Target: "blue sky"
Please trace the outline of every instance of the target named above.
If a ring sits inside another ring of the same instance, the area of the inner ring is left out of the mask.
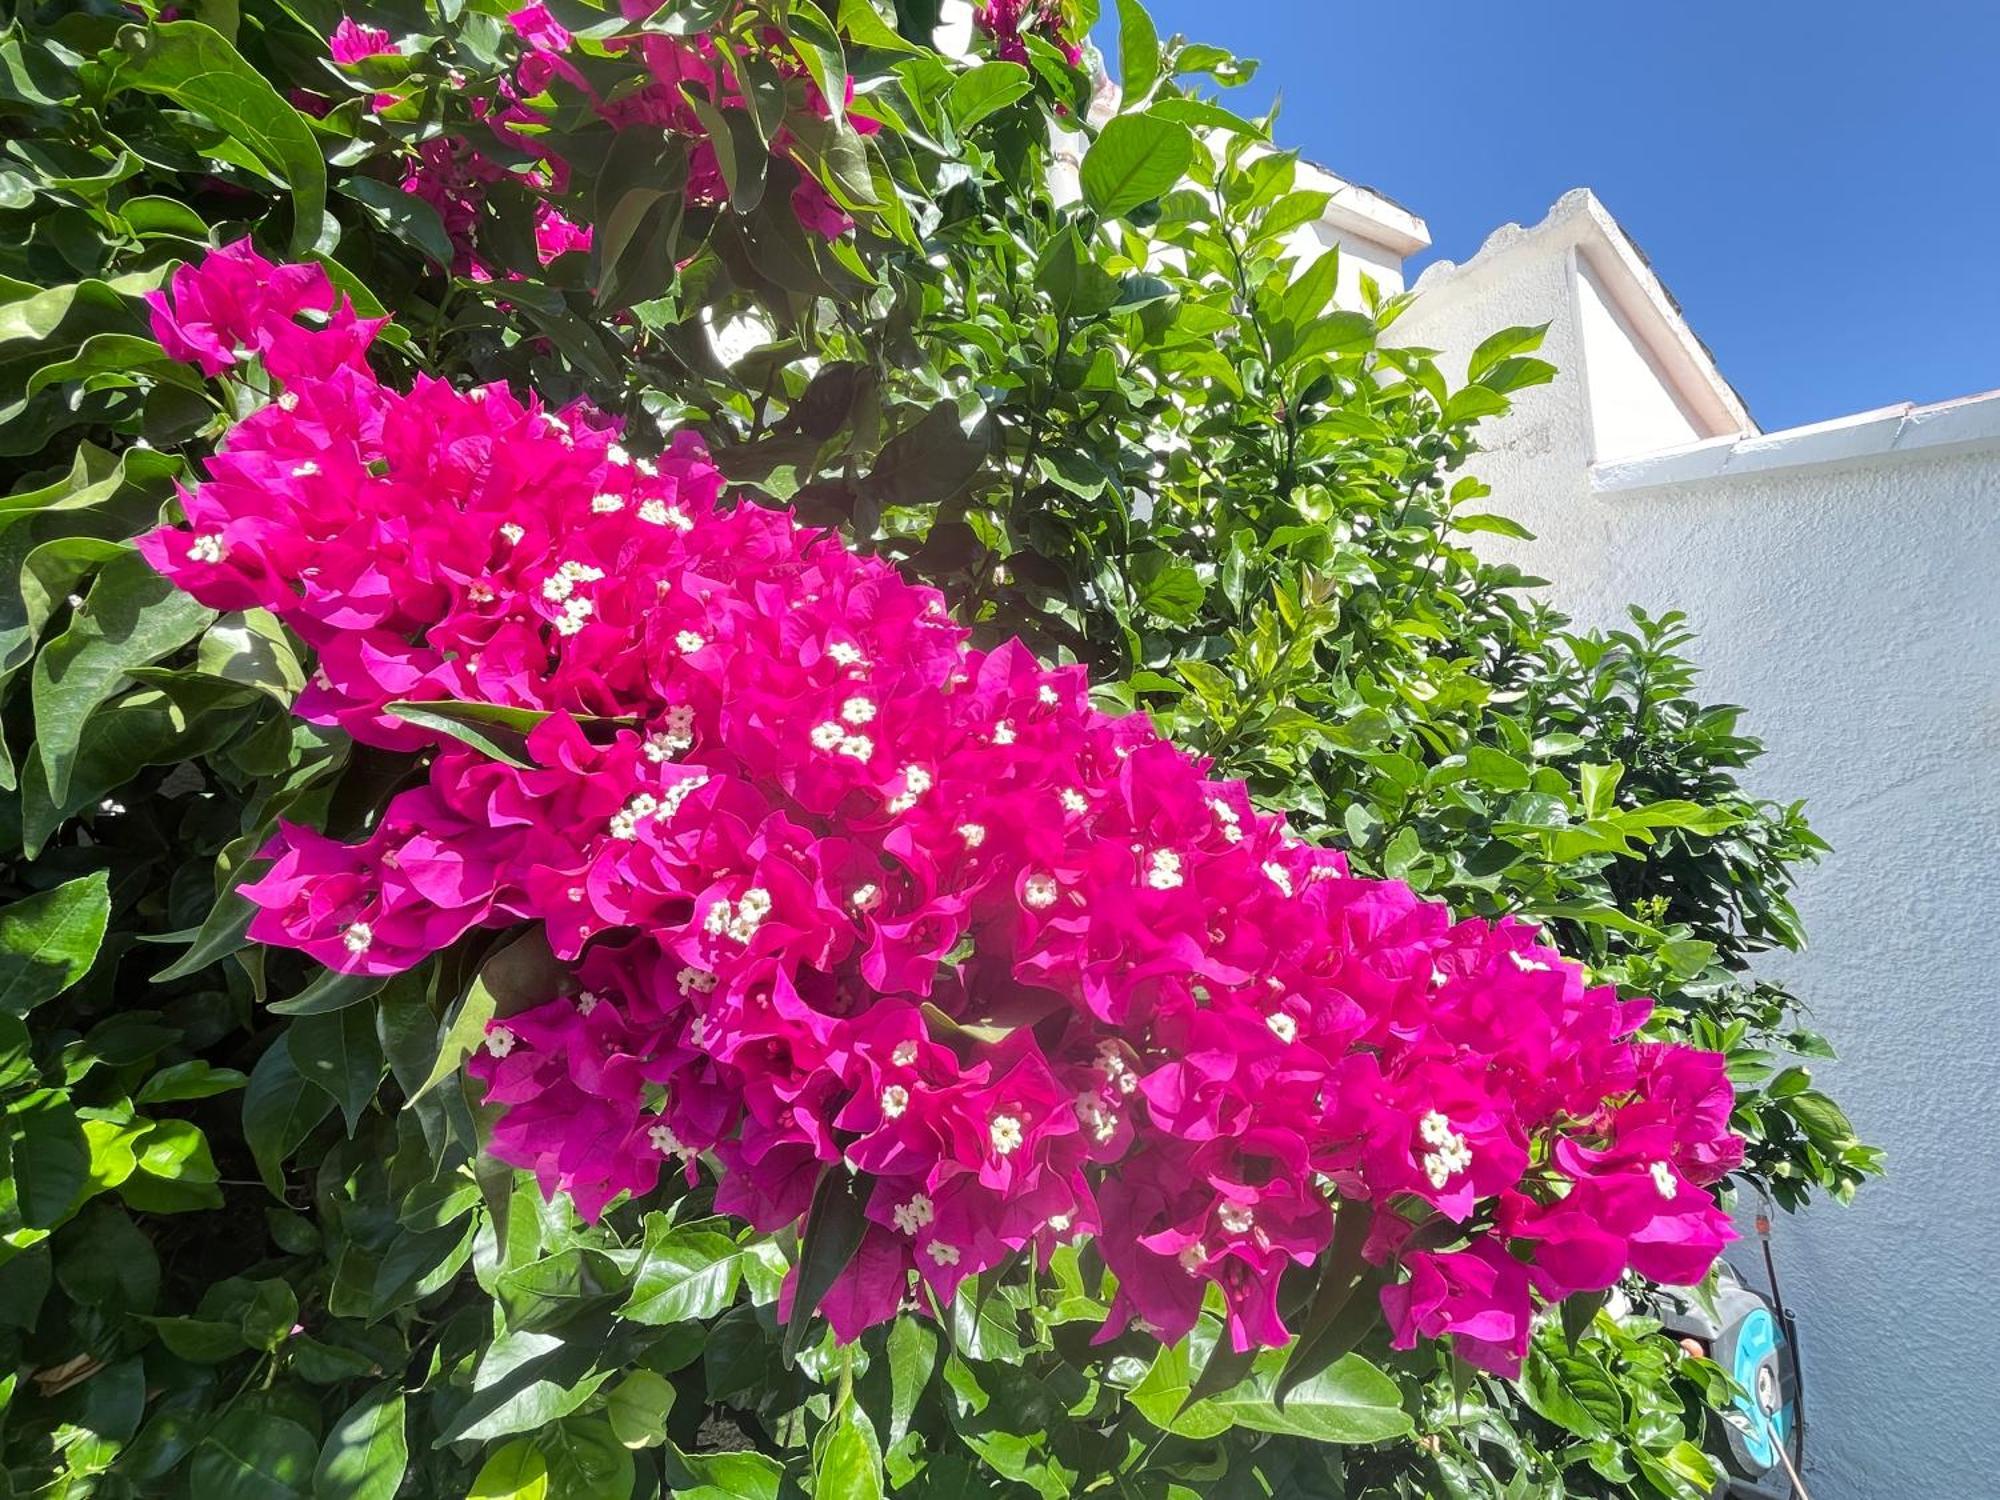
[[[1375,0],[1364,8],[1341,0],[1148,0],[1162,36],[1177,31],[1262,60],[1259,75],[1227,101],[1248,114],[1283,96],[1279,140],[1342,175],[1380,189],[1429,221],[1435,258],[1465,259],[1502,222],[1535,223],[1567,188],[1591,186],[1642,247],[1766,430],[1911,399],[1926,402],[2000,386],[2000,5],[1991,0],[1904,0],[1895,6],[1844,0],[1514,0]]]

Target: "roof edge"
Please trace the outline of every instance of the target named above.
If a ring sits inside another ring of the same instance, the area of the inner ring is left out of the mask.
[[[1463,263],[1440,260],[1426,267],[1411,287],[1414,294],[1444,297],[1482,277],[1518,250],[1545,242],[1574,247],[1585,257],[1621,315],[1627,320],[1681,401],[1713,439],[1754,435],[1760,430],[1741,397],[1728,382],[1644,254],[1589,188],[1577,188],[1563,195],[1540,222],[1528,228],[1512,222],[1492,231],[1476,253]]]
[[[1633,458],[1593,464],[1589,485],[1595,494],[1626,494],[1699,481],[1740,479],[1814,468],[1875,464],[1905,458],[1931,458],[1972,451],[2000,450],[2000,389],[1928,404],[1905,403],[1779,431],[1734,437],[1725,436]]]

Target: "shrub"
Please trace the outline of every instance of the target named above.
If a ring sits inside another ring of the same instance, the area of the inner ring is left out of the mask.
[[[1246,1366],[1215,1353],[1218,1309],[1169,1349],[1137,1332],[1093,1348],[1111,1299],[1089,1247],[986,1270],[930,1320],[901,1318],[844,1347],[813,1323],[785,1359],[779,1284],[814,1248],[718,1217],[710,1172],[582,1220],[481,1150],[493,1111],[457,1065],[494,1007],[548,994],[534,945],[474,936],[380,984],[245,941],[257,855],[281,820],[359,841],[414,772],[409,756],[292,713],[322,662],[294,629],[244,600],[217,615],[168,585],[133,547],[273,388],[195,333],[163,350],[141,303],[172,267],[243,235],[316,265],[381,329],[375,363],[399,386],[419,376],[586,398],[621,419],[636,453],[697,429],[724,475],[941,590],[980,649],[1012,636],[1091,671],[1100,708],[1135,708],[1354,864],[1483,918],[1527,917],[1622,993],[1660,998],[1647,1034],[1728,1053],[1749,1184],[1792,1205],[1817,1188],[1847,1194],[1875,1161],[1789,1053],[1824,1050],[1748,966],[1760,946],[1797,944],[1789,871],[1818,850],[1798,811],[1747,799],[1733,778],[1758,747],[1693,699],[1676,616],[1609,637],[1572,635],[1466,539],[1510,527],[1461,471],[1511,391],[1549,376],[1530,329],[1496,333],[1454,391],[1428,356],[1387,341],[1401,299],[1333,309],[1335,262],[1296,257],[1289,232],[1323,208],[1267,134],[1192,88],[1248,69],[1217,49],[1155,38],[1137,7],[1121,6],[1124,104],[1093,125],[1081,14],[993,5],[971,60],[930,53],[923,6],[685,3],[633,22],[580,1],[505,17],[479,7],[374,7],[359,27],[325,6],[250,2],[164,22],[104,4],[22,16],[4,37],[0,359],[13,374],[0,442],[19,479],[0,509],[0,627],[6,874],[7,1122],[12,1185],[0,1297],[14,1376],[4,1455],[17,1487],[83,1492],[366,1495],[539,1494],[1070,1494],[1107,1476],[1131,1495],[1344,1491],[1702,1494],[1709,1467],[1694,1445],[1718,1372],[1582,1298],[1539,1332],[1521,1382],[1466,1369],[1443,1344],[1395,1355],[1367,1297],[1307,1349]],[[1340,1241],[1278,1288],[1287,1316],[1356,1279]],[[1051,123],[1086,135],[1078,203],[1052,191]],[[459,713],[431,725],[518,755],[520,723]],[[1308,1384],[1270,1399],[1283,1361]]]

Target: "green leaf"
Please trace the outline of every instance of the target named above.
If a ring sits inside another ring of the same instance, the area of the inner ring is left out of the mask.
[[[100,705],[129,681],[128,672],[157,660],[189,642],[216,616],[155,571],[136,551],[126,551],[103,566],[89,590],[86,607],[75,613],[69,628],[44,647],[33,667],[32,690],[38,747],[52,800],[60,804],[67,791],[85,722]]]
[[[204,1500],[309,1500],[319,1448],[309,1431],[294,1421],[242,1404],[227,1411],[195,1449],[189,1470],[189,1490]]]
[[[283,1163],[335,1106],[332,1096],[301,1078],[293,1062],[289,1048],[281,1041],[268,1047],[253,1069],[243,1103],[242,1122],[245,1137],[261,1177],[274,1196],[284,1197]]]
[[[496,1450],[481,1467],[473,1481],[467,1500],[545,1500],[548,1493],[548,1470],[546,1462],[528,1438],[515,1438]]]
[[[30,1228],[52,1228],[65,1221],[81,1201],[89,1185],[90,1149],[80,1123],[65,1096],[56,1090],[40,1090],[13,1104],[9,1119],[14,1185],[20,1222]]]
[[[837,25],[855,44],[887,51],[906,53],[918,51],[882,21],[870,0],[840,0],[837,13]]]
[[[1545,323],[1540,325],[1508,327],[1490,335],[1477,346],[1468,360],[1467,382],[1475,382],[1502,361],[1512,356],[1530,354],[1541,346],[1549,325]]]
[[[509,707],[495,704],[442,700],[390,702],[385,711],[405,722],[435,731],[466,744],[503,763],[521,769],[533,768],[534,763],[526,758],[525,739],[549,714],[543,711]]]
[[[285,1043],[297,1073],[340,1107],[350,1136],[355,1133],[362,1115],[374,1098],[386,1066],[373,1015],[367,1007],[355,1006],[301,1017],[286,1032]]]
[[[313,1480],[313,1500],[391,1500],[400,1487],[409,1462],[403,1395],[396,1381],[387,1381],[367,1393],[335,1422],[320,1453]]]
[[[1160,75],[1160,44],[1154,24],[1139,0],[1118,0],[1120,69],[1123,105],[1137,108]]]
[[[0,1013],[18,1018],[75,984],[88,971],[103,941],[110,914],[107,873],[100,871],[0,908]]]
[[[188,1101],[210,1097],[245,1087],[248,1076],[235,1069],[217,1068],[200,1058],[164,1067],[147,1079],[134,1098],[140,1104]]]
[[[884,508],[939,502],[957,493],[977,474],[988,452],[984,437],[968,437],[962,428],[956,405],[950,401],[940,401],[930,408],[920,420],[885,443],[863,485]]]
[[[1165,194],[1181,180],[1193,159],[1194,137],[1184,124],[1147,114],[1114,116],[1087,150],[1081,166],[1081,185],[1086,203],[1103,217],[1118,217]]]
[[[1613,762],[1608,764],[1583,764],[1578,769],[1580,788],[1586,816],[1592,819],[1601,818],[1615,808],[1616,789],[1624,772],[1623,763]]]
[[[281,623],[265,609],[254,609],[221,615],[204,633],[196,654],[200,672],[258,689],[287,709],[305,685],[306,677]]]
[[[858,1176],[837,1164],[823,1171],[808,1211],[801,1240],[793,1304],[781,1348],[787,1364],[794,1359],[812,1318],[824,1296],[857,1252],[869,1224],[865,1216],[866,1188]]]
[[[1623,1430],[1625,1418],[1624,1402],[1604,1365],[1587,1351],[1546,1351],[1539,1341],[1530,1347],[1519,1384],[1524,1398],[1533,1410],[1553,1423],[1586,1440],[1611,1436]]]
[[[379,179],[356,175],[345,178],[336,190],[362,206],[371,220],[386,232],[414,248],[438,266],[449,268],[455,255],[452,244],[439,213],[430,203],[394,184]]]
[[[636,1449],[659,1446],[666,1440],[665,1424],[675,1400],[675,1388],[665,1377],[651,1370],[642,1369],[631,1372],[612,1389],[606,1399],[605,1414],[615,1434],[626,1447]]]
[[[1027,95],[1033,88],[1033,78],[1028,69],[1018,63],[1007,61],[982,62],[958,77],[947,95],[947,107],[956,128],[963,132],[988,116]]]
[[[784,1478],[783,1465],[768,1455],[753,1451],[689,1453],[670,1447],[667,1452],[669,1476],[674,1500],[778,1500]]]
[[[707,1229],[677,1228],[661,1215],[650,1215],[647,1222],[643,1256],[630,1299],[619,1315],[629,1321],[655,1326],[713,1318],[735,1298],[744,1250],[726,1235]]]
[[[873,1426],[856,1402],[848,1400],[823,1438],[815,1467],[814,1500],[882,1500],[885,1491],[880,1448]]]
[[[562,1422],[552,1433],[544,1435],[541,1443],[548,1461],[550,1488],[562,1500],[630,1500],[636,1467],[631,1453],[618,1439],[607,1421],[593,1417]]]
[[[1180,624],[1191,624],[1199,614],[1206,593],[1199,574],[1193,565],[1163,550],[1139,553],[1127,565],[1135,589],[1137,601],[1142,608]]]
[[[1256,1357],[1249,1377],[1233,1387],[1197,1402],[1188,1402],[1194,1387],[1193,1365],[1199,1350],[1187,1340],[1162,1352],[1128,1399],[1153,1425],[1182,1436],[1204,1441],[1234,1427],[1331,1443],[1370,1443],[1409,1433],[1415,1424],[1401,1406],[1401,1392],[1395,1381],[1362,1356],[1351,1352],[1292,1389],[1281,1408],[1272,1396],[1288,1351],[1271,1349]]]
[[[261,878],[271,868],[268,860],[247,860],[234,872],[229,888],[219,897],[200,927],[187,951],[171,965],[152,976],[154,983],[163,983],[193,974],[222,958],[239,951],[248,944],[247,928],[260,908],[238,894],[238,888],[249,881]]]
[[[890,1368],[891,1398],[888,1437],[891,1448],[901,1442],[936,1366],[939,1341],[934,1326],[910,1316],[899,1316],[892,1325],[887,1338],[887,1352]]]
[[[195,21],[176,21],[124,28],[117,37],[122,56],[113,76],[114,89],[135,88],[165,97],[205,117],[247,147],[253,156],[291,189],[293,196],[292,252],[301,255],[313,249],[321,233],[327,190],[325,164],[311,125],[214,29]]]

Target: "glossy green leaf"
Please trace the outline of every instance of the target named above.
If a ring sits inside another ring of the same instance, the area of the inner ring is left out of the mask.
[[[107,875],[100,871],[0,908],[0,1014],[21,1017],[77,982],[89,969],[103,941],[110,913]]]
[[[289,186],[293,195],[292,247],[296,254],[312,249],[319,236],[326,198],[326,167],[311,126],[217,31],[197,21],[182,20],[125,29],[117,38],[121,58],[114,77],[118,88],[135,88],[166,97],[207,118],[241,142],[266,169]]]

